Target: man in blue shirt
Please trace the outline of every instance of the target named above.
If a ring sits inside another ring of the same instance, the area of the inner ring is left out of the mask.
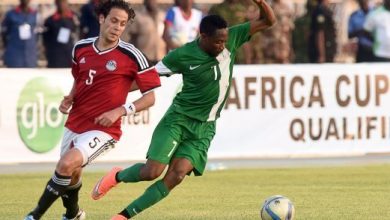
[[[371,39],[365,34],[363,26],[365,22],[367,14],[371,11],[368,4],[368,0],[358,0],[359,5],[360,9],[352,13],[349,19],[348,28],[348,36],[351,40],[351,38],[357,38],[358,42],[358,47],[356,57],[356,62],[372,62],[374,57],[372,50],[373,43]]]
[[[80,10],[81,11],[80,24],[80,39],[90,38],[93,37],[97,37],[99,34],[99,27],[100,27],[97,16],[95,12],[95,9],[99,1],[97,0],[90,0],[87,4],[83,5]]]
[[[37,22],[37,12],[33,10],[29,7],[30,0],[20,0],[20,5],[17,7],[7,12],[4,19],[2,23],[2,37],[5,49],[3,58],[4,60],[4,64],[8,67],[15,68],[32,67],[36,67],[37,63],[37,34],[35,30]]]

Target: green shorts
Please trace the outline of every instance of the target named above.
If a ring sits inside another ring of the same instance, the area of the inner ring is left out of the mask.
[[[169,109],[159,123],[155,129],[152,138],[147,154],[147,158],[153,160],[160,162],[164,164],[169,164],[172,158],[185,158],[189,160],[194,167],[193,171],[196,176],[199,176],[203,174],[207,161],[207,155],[210,144],[215,134],[215,129],[216,125],[215,121],[209,122],[202,122],[198,120],[190,118],[188,116],[178,113],[171,109]]]

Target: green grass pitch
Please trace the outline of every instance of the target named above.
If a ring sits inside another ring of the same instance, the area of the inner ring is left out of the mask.
[[[237,169],[217,171],[207,171],[203,177],[189,177],[164,200],[158,204],[140,214],[136,219],[145,220],[180,220],[189,219],[206,220],[210,219],[259,220],[260,207],[266,197],[277,194],[285,195],[293,201],[296,211],[295,220],[383,220],[390,219],[390,165],[371,165],[366,166],[319,167],[311,168],[283,168]],[[51,173],[29,174],[0,175],[0,219],[14,220],[23,219],[24,215],[34,207]],[[94,220],[107,220],[114,214],[120,211],[132,200],[142,193],[150,183],[146,182],[133,184],[120,184],[99,201],[93,201],[89,196],[94,184],[104,173],[85,172],[83,179],[83,186],[80,196],[80,205],[87,213],[87,219]],[[62,204],[59,199],[46,214],[43,219],[53,220],[59,219],[63,211]]]

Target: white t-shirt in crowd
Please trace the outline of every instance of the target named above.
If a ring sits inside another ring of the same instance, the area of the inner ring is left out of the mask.
[[[386,58],[390,58],[390,11],[383,6],[381,6],[369,13],[366,20],[364,25],[364,29],[373,34],[374,40],[373,50],[375,55],[379,57]]]

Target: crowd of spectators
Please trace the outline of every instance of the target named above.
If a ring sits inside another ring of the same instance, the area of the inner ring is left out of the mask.
[[[84,5],[69,5],[68,0],[53,0],[54,5],[38,6],[30,4],[35,0],[20,0],[19,5],[11,7],[0,13],[2,42],[1,53],[2,58],[0,64],[6,67],[37,67],[62,68],[71,66],[71,54],[73,46],[77,40],[94,37],[99,33],[99,24],[94,11],[95,7],[100,0],[90,0]],[[337,54],[344,49],[339,44],[338,36],[340,32],[335,15],[335,9],[331,0],[307,0],[304,14],[298,16],[290,1],[284,0],[272,0],[271,4],[277,18],[277,23],[274,27],[252,37],[250,41],[244,45],[238,53],[236,63],[241,64],[253,64],[314,63],[335,62]],[[208,5],[200,7],[191,0],[174,0],[173,5],[160,5],[157,0],[144,0],[142,5],[134,5],[136,17],[127,28],[121,38],[125,41],[133,44],[141,50],[152,63],[156,63],[169,51],[196,38],[200,21],[205,14],[218,14],[225,18],[231,26],[259,16],[258,12],[250,0],[223,0],[220,4]],[[347,29],[348,37],[353,46],[349,47],[349,52],[354,53],[354,62],[383,62],[390,61],[390,0],[384,0],[377,5],[368,0],[355,0],[359,8],[349,16]]]

